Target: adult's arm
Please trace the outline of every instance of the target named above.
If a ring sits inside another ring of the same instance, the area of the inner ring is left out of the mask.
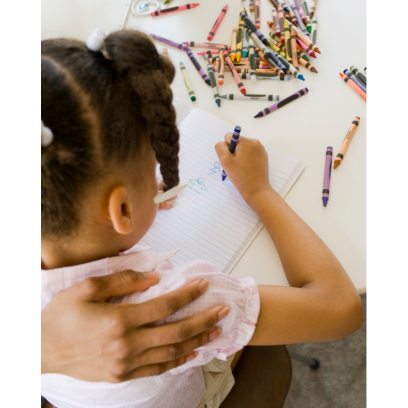
[[[208,286],[208,280],[196,280],[172,292],[140,304],[117,304],[107,303],[110,298],[144,290],[158,282],[158,274],[150,272],[142,273],[131,271],[124,271],[107,276],[88,279],[56,295],[42,311],[42,373],[58,373],[88,381],[120,382],[136,378],[158,375],[173,368],[181,365],[195,357],[193,350],[218,337],[220,332],[213,326],[227,314],[218,314],[223,309],[222,305],[210,309],[204,312],[180,321],[156,327],[148,327],[150,323],[169,316],[204,293]]]
[[[270,185],[268,173],[268,156],[263,145],[259,141],[241,136],[234,156],[229,152],[228,147],[232,134],[227,134],[224,142],[217,143],[216,150],[221,164],[231,180],[247,203],[258,215],[274,242],[290,287],[269,285],[259,286],[261,308],[256,329],[249,345],[270,345],[333,340],[350,334],[359,328],[363,321],[363,311],[361,301],[355,288],[343,267],[331,251],[306,223],[298,216]]]

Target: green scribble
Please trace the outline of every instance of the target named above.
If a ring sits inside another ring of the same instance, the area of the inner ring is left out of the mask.
[[[203,184],[204,180],[201,177],[197,179],[191,179],[189,180],[190,182],[189,188],[196,192],[196,193],[201,194],[202,191],[207,191],[207,189],[205,185]]]

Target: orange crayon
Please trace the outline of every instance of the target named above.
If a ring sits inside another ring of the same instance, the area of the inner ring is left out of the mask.
[[[353,120],[351,125],[347,133],[338,153],[334,162],[333,168],[336,169],[343,159],[346,152],[356,131],[360,121],[360,117],[355,117]]]
[[[297,45],[295,33],[293,29],[291,27],[290,32],[290,40],[292,51],[293,66],[297,69],[299,68],[297,52],[296,45]]]
[[[345,82],[358,94],[366,101],[367,99],[366,93],[357,85],[344,74],[343,73],[339,73],[341,78]]]
[[[220,59],[219,57],[220,62],[218,72],[218,83],[219,85],[223,85],[224,83],[224,68],[225,70],[224,56],[223,51],[224,53],[225,49],[224,43],[221,43],[221,46],[219,51]]]

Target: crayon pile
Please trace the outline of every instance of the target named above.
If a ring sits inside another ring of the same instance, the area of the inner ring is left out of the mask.
[[[341,73],[339,74],[342,80],[348,84],[354,91],[366,101],[367,99],[367,81],[366,76],[362,73],[355,67],[351,65],[350,69],[346,69]],[[365,70],[366,72],[366,67]]]
[[[306,68],[309,72],[318,73],[317,69],[310,63],[310,58],[316,58],[316,53],[320,55],[320,49],[316,46],[317,30],[317,20],[314,14],[316,8],[317,0],[313,0],[310,14],[305,0],[270,0],[272,8],[269,12],[273,21],[268,21],[268,36],[264,35],[260,28],[260,0],[251,1],[247,9],[247,0],[241,0],[242,10],[237,17],[238,21],[237,27],[231,27],[231,44],[189,41],[178,44],[151,34],[154,39],[158,40],[187,52],[193,64],[204,80],[212,89],[216,105],[221,108],[221,99],[234,100],[268,100],[277,102],[258,113],[255,118],[264,116],[278,109],[308,93],[308,89],[304,88],[293,94],[283,99],[278,95],[254,95],[248,93],[244,82],[248,79],[254,82],[258,80],[270,80],[287,81],[294,78],[304,81],[304,76],[299,70],[299,66]],[[231,74],[238,88],[241,93],[224,95],[218,89],[225,83],[225,71]],[[207,40],[212,40],[216,33],[228,10],[227,4],[222,9],[214,24],[210,29]],[[205,48],[207,50],[196,53],[204,58],[207,69],[205,73],[200,64],[193,56],[190,48]],[[186,84],[191,100],[193,95],[190,82],[186,80]],[[183,78],[187,75],[186,67],[183,66]]]

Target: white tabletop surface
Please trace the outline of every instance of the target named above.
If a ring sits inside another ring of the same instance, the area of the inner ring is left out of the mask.
[[[353,65],[362,71],[366,65],[366,19],[365,0],[344,0],[340,3],[320,1],[317,6],[318,29],[317,44],[322,53],[311,61],[320,74],[313,74],[301,66],[300,70],[306,80],[270,81],[244,82],[248,93],[264,93],[287,96],[306,86],[310,92],[300,99],[264,118],[254,119],[254,115],[267,106],[269,102],[251,101],[222,101],[221,109],[216,106],[211,90],[201,79],[185,52],[167,46],[169,56],[177,67],[181,60],[186,66],[197,97],[197,102],[190,102],[179,68],[172,88],[175,95],[193,107],[201,108],[217,116],[231,125],[241,125],[243,135],[258,138],[264,144],[299,158],[307,167],[286,197],[287,202],[314,230],[337,256],[360,293],[366,292],[366,102],[340,79],[339,73]],[[228,11],[212,42],[230,43],[232,27],[237,26],[241,0],[200,0],[201,5],[194,9],[154,18],[150,17],[136,18],[130,15],[125,27],[159,35],[177,42],[188,41],[204,42],[222,7],[228,3]],[[42,0],[42,39],[66,36],[84,40],[95,27],[107,33],[118,30],[128,0]],[[231,273],[238,277],[253,276],[259,284],[271,284],[288,285],[276,249],[264,228]],[[336,154],[355,115],[361,118],[360,124],[343,162],[332,174],[328,207],[324,208],[321,199],[326,146],[332,146]],[[261,29],[266,36],[270,31],[266,23],[271,17],[271,6],[268,0],[261,0]],[[226,73],[225,85],[220,88],[220,94],[237,93],[238,89],[233,79]],[[171,5],[186,4],[190,0],[174,0]],[[200,63],[205,67],[203,57],[197,57]],[[163,44],[156,42],[158,49],[164,48]],[[203,49],[192,48],[194,53]]]

